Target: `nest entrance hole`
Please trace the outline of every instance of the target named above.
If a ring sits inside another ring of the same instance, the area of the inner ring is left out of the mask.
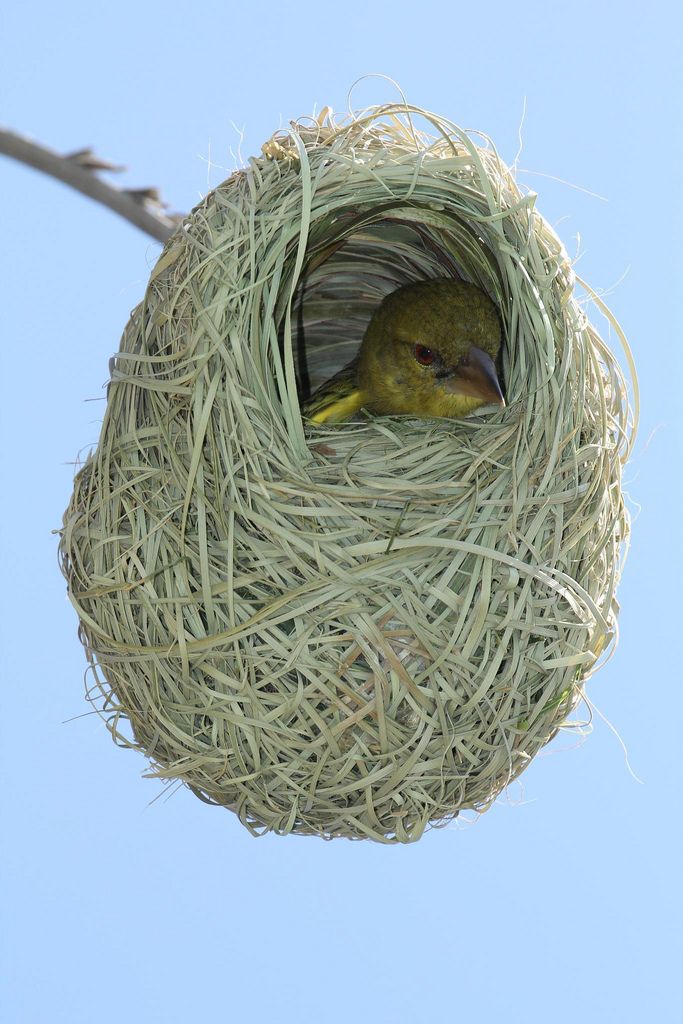
[[[341,369],[355,356],[370,318],[384,297],[404,284],[429,278],[448,276],[473,281],[494,296],[499,289],[493,270],[482,276],[477,268],[474,272],[458,251],[464,237],[483,251],[485,244],[464,221],[456,221],[451,232],[397,216],[375,221],[352,233],[328,236],[314,247],[296,290],[293,307],[293,343],[299,398],[303,403],[323,383]]]

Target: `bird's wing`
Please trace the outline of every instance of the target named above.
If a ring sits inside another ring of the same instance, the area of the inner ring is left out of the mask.
[[[365,402],[365,395],[357,387],[357,361],[353,360],[325,383],[313,394],[303,409],[304,416],[316,423],[336,423],[346,421],[362,408]]]

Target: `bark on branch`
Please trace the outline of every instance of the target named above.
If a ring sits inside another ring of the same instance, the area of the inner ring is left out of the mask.
[[[164,212],[164,206],[157,189],[121,189],[101,179],[98,175],[99,171],[118,172],[125,168],[100,159],[88,148],[69,154],[60,154],[17,133],[0,127],[0,153],[32,167],[59,180],[112,210],[144,232],[163,243],[167,240],[181,219],[181,215],[169,215]]]

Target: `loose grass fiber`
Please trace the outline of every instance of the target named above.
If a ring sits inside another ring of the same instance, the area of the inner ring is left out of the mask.
[[[408,842],[464,809],[484,810],[567,721],[599,656],[610,649],[615,633],[615,591],[629,528],[619,479],[636,428],[626,379],[577,299],[573,270],[561,242],[485,137],[473,137],[442,117],[403,104],[367,110],[338,122],[328,112],[269,139],[262,154],[208,195],[166,244],[114,359],[100,443],[79,471],[61,535],[61,560],[91,666],[88,694],[118,742],[144,751],[156,776],[185,782],[202,799],[231,808],[250,830]],[[460,421],[372,417],[329,428],[302,423],[298,398],[348,359],[380,297],[406,281],[446,275],[465,277],[487,290],[499,307],[505,335],[504,372],[508,407]],[[625,345],[622,332],[600,300],[585,287]]]

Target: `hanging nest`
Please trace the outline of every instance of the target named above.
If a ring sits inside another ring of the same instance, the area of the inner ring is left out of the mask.
[[[403,105],[371,109],[338,124],[328,113],[274,136],[251,162],[206,197],[168,241],[114,360],[99,446],[79,471],[61,535],[61,560],[91,666],[88,694],[118,741],[146,753],[155,776],[185,782],[199,797],[232,809],[250,830],[408,842],[464,809],[484,810],[563,725],[581,697],[584,681],[615,635],[615,594],[628,527],[620,481],[635,429],[622,371],[574,295],[575,276],[563,245],[486,138],[474,139],[442,117]],[[459,276],[485,289],[500,309],[507,408],[459,421],[360,416],[357,422],[320,428],[302,421],[299,402],[354,354],[372,311],[384,295],[410,280]],[[623,339],[600,299],[584,286]]]

